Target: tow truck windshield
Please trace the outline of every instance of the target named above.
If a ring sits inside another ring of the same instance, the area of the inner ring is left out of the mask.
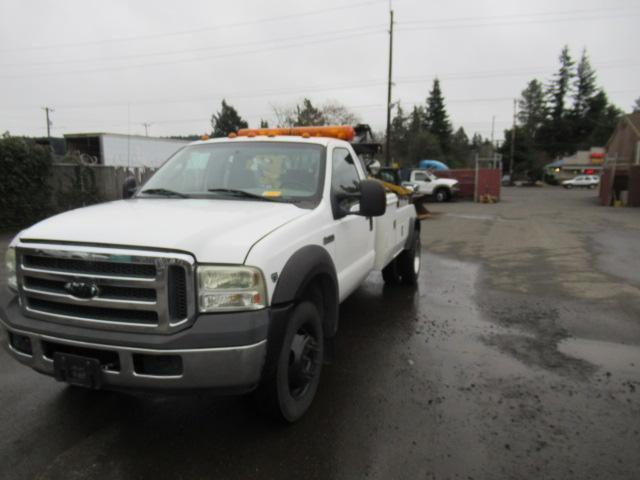
[[[243,200],[269,200],[298,203],[318,201],[320,197],[325,157],[325,148],[320,145],[277,142],[262,142],[248,141],[222,144],[204,144],[189,146],[179,151],[161,167],[155,175],[146,183],[138,196],[142,198],[161,195],[166,197],[211,198],[219,198]]]

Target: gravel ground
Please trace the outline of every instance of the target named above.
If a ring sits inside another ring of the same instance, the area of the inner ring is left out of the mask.
[[[138,396],[72,389],[21,367],[0,351],[0,479],[151,478],[332,478],[481,479],[522,478],[640,479],[640,254],[640,209],[610,209],[597,206],[594,192],[543,188],[506,188],[501,204],[485,205],[462,202],[430,206],[433,216],[423,224],[423,271],[418,289],[386,288],[376,273],[341,306],[341,325],[335,362],[324,369],[319,394],[309,414],[293,427],[281,427],[257,414],[245,398],[217,398],[204,394],[185,396]],[[0,238],[0,254],[9,238]]]

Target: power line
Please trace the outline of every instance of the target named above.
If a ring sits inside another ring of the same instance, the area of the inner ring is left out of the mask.
[[[527,19],[527,17],[547,16],[561,15],[592,14],[604,12],[607,13],[612,13],[612,7],[607,8],[587,9],[558,11],[536,12],[522,13],[506,15],[483,16],[469,17],[458,17],[438,18],[422,20],[411,20],[403,21],[401,25],[416,24],[439,24],[457,22],[479,21],[486,20],[490,20]],[[637,7],[625,7],[633,11],[637,11]]]
[[[287,37],[241,43],[234,43],[169,51],[161,51],[129,55],[124,55],[96,58],[87,58],[49,61],[18,63],[0,64],[0,67],[23,67],[72,64],[75,63],[95,63],[105,61],[119,61],[136,58],[142,58],[173,55],[188,54],[204,51],[209,52],[217,50],[232,49],[255,46],[264,46],[265,44],[285,42],[307,38],[348,33],[367,33],[371,31],[377,32],[384,28],[385,24],[376,24],[378,25],[362,26],[354,28],[341,29]],[[242,52],[229,54],[231,55],[242,54]]]
[[[493,70],[470,72],[464,72],[445,74],[436,74],[424,76],[401,77],[396,80],[400,83],[420,83],[424,81],[432,79],[437,76],[438,78],[446,80],[469,79],[500,77],[523,75],[530,75],[543,74],[548,72],[551,68],[545,67],[501,70]],[[634,63],[630,60],[619,60],[598,64],[594,64],[594,68],[598,70],[602,70],[614,68],[627,68],[640,66],[639,62]]]
[[[640,12],[636,13],[623,13],[611,15],[584,16],[580,17],[570,17],[555,19],[535,19],[520,21],[496,22],[482,22],[476,23],[470,22],[466,23],[443,25],[431,24],[427,24],[423,26],[409,27],[402,27],[402,24],[399,24],[398,31],[403,32],[413,31],[434,30],[465,28],[503,26],[512,26],[528,24],[550,23],[583,21],[611,19],[618,18],[630,18],[640,16]]]
[[[386,0],[373,0],[369,1],[348,5],[343,5],[336,7],[331,7],[305,12],[283,15],[248,21],[231,23],[163,33],[146,35],[140,35],[82,42],[64,43],[41,45],[26,47],[21,47],[10,49],[0,49],[0,53],[11,52],[17,52],[33,50],[45,50],[96,45],[100,45],[109,43],[128,42],[135,40],[141,40],[168,37],[186,35],[216,30],[249,26],[322,14],[335,11],[358,8],[386,2]]]
[[[386,31],[382,29],[378,31],[374,30],[370,31],[326,38],[304,42],[300,42],[260,49],[206,56],[177,60],[165,61],[128,65],[111,66],[80,70],[67,70],[55,72],[47,72],[0,76],[0,79],[23,78],[29,78],[90,73],[124,70],[148,67],[150,66],[173,65],[187,63],[191,63],[227,57],[236,57],[242,55],[269,52],[279,50],[284,50],[308,45],[323,44],[343,40],[349,38],[368,36],[383,33]]]
[[[303,85],[281,89],[254,91],[247,93],[235,91],[186,98],[170,99],[148,99],[135,102],[120,101],[110,102],[92,102],[81,104],[57,104],[58,108],[71,109],[123,107],[130,103],[133,106],[182,104],[187,103],[196,103],[217,101],[222,97],[233,99],[259,98],[284,94],[295,95],[340,90],[374,88],[386,85],[386,80],[382,79],[372,79],[374,80],[315,86]],[[473,72],[439,75],[439,78],[450,79],[466,79],[499,76],[508,76],[516,74],[527,74],[546,73],[549,69],[544,70],[540,67],[539,71],[530,69],[505,71],[506,70]],[[465,103],[500,102],[511,101],[513,97],[491,97],[452,99],[447,99],[446,103]],[[396,79],[395,84],[421,83],[434,79],[435,75],[402,77]],[[624,59],[597,66],[598,69],[617,68],[624,66],[629,66]],[[4,106],[3,110],[31,110],[38,107],[34,106]],[[626,90],[607,90],[608,94],[628,93],[636,92],[636,88]],[[408,101],[404,99],[403,103],[416,104],[423,102],[423,100]],[[639,63],[631,66],[640,66]]]
[[[129,103],[134,106],[149,105],[162,105],[186,103],[197,103],[211,101],[218,101],[223,97],[230,99],[238,99],[268,97],[276,95],[285,94],[298,95],[302,94],[336,90],[358,89],[381,86],[386,84],[386,80],[374,80],[315,86],[305,85],[280,89],[245,92],[240,91],[211,94],[201,96],[169,100],[165,98],[161,99],[150,99],[133,102],[122,101],[112,102],[94,102],[82,104],[58,104],[58,108],[75,109],[105,107],[121,107],[125,106]],[[35,108],[31,106],[13,108],[11,107],[3,107],[6,109],[15,109],[22,110]]]

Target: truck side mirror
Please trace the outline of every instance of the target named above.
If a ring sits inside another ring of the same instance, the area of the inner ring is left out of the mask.
[[[123,183],[122,190],[122,198],[127,199],[131,198],[135,194],[138,187],[138,183],[135,177],[132,176],[125,179]]]
[[[384,215],[386,211],[386,207],[387,203],[385,190],[381,183],[375,180],[364,180],[360,182],[360,208],[358,214],[365,217],[375,217]]]

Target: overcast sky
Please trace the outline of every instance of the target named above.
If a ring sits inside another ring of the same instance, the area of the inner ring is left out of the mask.
[[[112,0],[3,0],[0,6],[0,131],[37,136],[46,135],[43,105],[54,107],[52,136],[75,132],[144,133],[143,123],[150,123],[150,135],[200,134],[210,131],[210,117],[225,97],[253,127],[263,118],[275,124],[272,105],[289,105],[307,96],[315,103],[337,99],[378,130],[385,128],[389,1],[287,0],[138,0],[134,1]],[[395,17],[393,101],[400,101],[406,110],[425,100],[434,76],[439,75],[453,126],[463,126],[467,132],[490,136],[492,117],[496,116],[496,139],[511,122],[512,102],[532,77],[547,81],[558,67],[557,57],[565,43],[576,58],[586,46],[601,84],[615,104],[627,111],[640,93],[640,2],[636,0],[446,0],[393,0]]]

